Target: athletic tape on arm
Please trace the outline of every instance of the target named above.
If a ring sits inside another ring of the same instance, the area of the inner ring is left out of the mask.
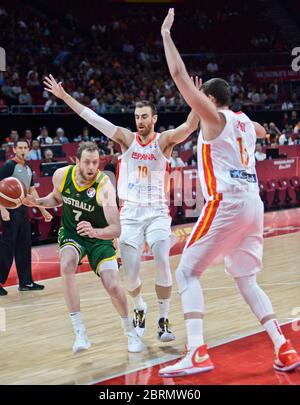
[[[115,134],[117,130],[117,126],[116,126],[107,120],[97,114],[89,108],[85,107],[81,114],[80,113],[80,117],[87,121],[87,122],[96,128],[105,135],[109,138],[112,138],[114,134]]]

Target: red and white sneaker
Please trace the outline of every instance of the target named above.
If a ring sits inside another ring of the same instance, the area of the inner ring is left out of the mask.
[[[168,366],[159,370],[159,377],[176,377],[195,374],[210,371],[215,368],[207,352],[207,345],[203,345],[198,347],[191,351],[186,344],[184,356],[176,363],[170,366]]]
[[[294,348],[289,340],[288,340],[283,344],[282,344],[276,357],[273,366],[275,370],[283,372],[290,371],[291,371],[300,366],[300,357]]]

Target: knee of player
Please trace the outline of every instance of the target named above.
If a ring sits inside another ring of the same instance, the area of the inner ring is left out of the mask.
[[[170,266],[161,266],[163,267],[158,267],[156,271],[156,284],[164,287],[168,287],[172,286],[172,276]]]
[[[120,286],[117,280],[110,280],[110,281],[105,283],[104,285],[106,290],[111,297],[118,297],[120,293]]]
[[[128,291],[130,294],[138,289],[141,285],[141,281],[139,275],[138,277],[131,275],[125,275],[125,281],[126,287]]]
[[[180,294],[184,292],[187,289],[189,280],[191,280],[191,276],[187,275],[183,267],[179,264],[179,265],[175,273],[175,276],[178,290]]]
[[[61,261],[61,271],[62,275],[66,276],[70,276],[75,274],[77,266],[77,259],[71,257],[69,258],[65,258],[65,259]]]

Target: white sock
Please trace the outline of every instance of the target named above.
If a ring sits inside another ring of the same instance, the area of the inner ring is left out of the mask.
[[[187,333],[188,344],[189,348],[195,348],[200,346],[204,344],[203,337],[203,319],[198,318],[194,318],[192,319],[188,319],[185,321]]]
[[[278,353],[279,349],[283,343],[285,343],[286,340],[276,319],[271,319],[263,324],[264,327],[267,332],[273,343],[275,348],[275,352]]]
[[[162,318],[168,319],[168,314],[170,306],[170,298],[166,299],[158,299],[159,313],[159,319]]]
[[[133,330],[133,326],[132,319],[128,316],[126,317],[121,317],[121,321],[122,327],[124,331],[125,334],[131,332]]]
[[[141,294],[136,295],[138,296],[132,297],[134,304],[134,308],[138,310],[144,310],[145,308],[145,302],[144,302],[142,297]]]
[[[69,314],[73,326],[74,332],[75,334],[82,330],[86,330],[85,329],[83,322],[81,318],[81,316],[80,312],[74,312]]]

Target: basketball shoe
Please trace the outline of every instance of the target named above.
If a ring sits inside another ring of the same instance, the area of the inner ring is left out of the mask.
[[[146,319],[147,309],[147,305],[145,302],[145,306],[143,310],[134,309],[133,325],[135,329],[138,336],[141,337],[145,334],[146,328]]]
[[[167,342],[175,340],[175,336],[169,329],[169,320],[165,318],[160,318],[158,322],[158,340],[160,340],[162,342]]]
[[[0,296],[4,296],[8,294],[7,290],[4,289],[1,285],[0,283]]]
[[[176,363],[170,366],[168,366],[159,370],[159,377],[176,377],[190,375],[210,371],[215,368],[207,352],[207,345],[203,345],[196,348],[192,350],[186,345],[185,352],[182,358]]]
[[[289,371],[291,371],[300,366],[300,357],[296,351],[291,344],[291,343],[288,339],[286,342],[282,344],[275,359],[274,364],[273,366],[275,370],[284,372]]]
[[[76,332],[76,337],[75,341],[73,345],[73,352],[75,353],[82,350],[86,350],[90,348],[91,346],[86,334],[85,329],[78,329]]]
[[[34,282],[31,282],[33,283],[23,285],[23,286],[20,285],[18,289],[20,291],[35,291],[42,290],[46,287],[44,285],[38,284]]]
[[[126,334],[128,338],[128,352],[135,353],[142,352],[144,347],[144,346],[142,342],[135,329],[133,329],[133,330],[127,333]]]

